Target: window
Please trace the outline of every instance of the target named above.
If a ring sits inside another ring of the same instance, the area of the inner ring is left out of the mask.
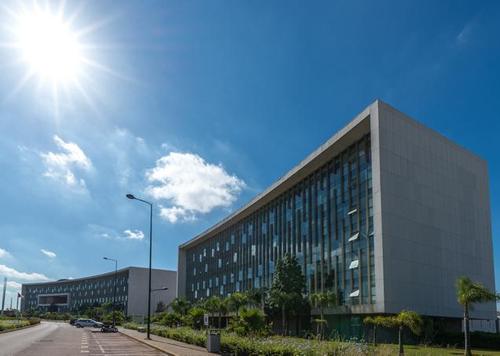
[[[218,262],[218,268],[222,268],[222,261],[219,257]]]
[[[235,252],[233,256],[233,262],[236,263],[237,261],[237,252]]]
[[[348,239],[348,242],[351,242],[357,240],[359,236],[359,232],[358,232],[354,234]]]
[[[354,260],[350,263],[349,268],[349,269],[353,269],[358,268],[359,264],[359,260]]]

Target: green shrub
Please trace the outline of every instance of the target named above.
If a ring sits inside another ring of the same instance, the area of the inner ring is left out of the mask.
[[[255,308],[245,309],[247,308],[242,308],[237,318],[232,321],[231,328],[235,333],[241,336],[250,334],[254,334],[263,335],[266,329],[265,314],[259,309]]]
[[[243,337],[233,333],[222,332],[221,339],[221,349],[222,353],[243,356],[263,355],[270,356],[307,356],[320,355],[324,356],[335,355],[364,356],[369,354],[368,346],[363,343],[341,343],[330,341],[324,341],[310,340],[298,338],[277,336],[269,337]],[[158,325],[154,325],[151,330],[152,334],[164,337],[186,343],[204,347],[206,344],[206,331],[202,330],[195,330],[187,327],[173,328]],[[141,325],[133,323],[127,323],[124,327],[132,329],[136,329]]]
[[[188,325],[196,329],[201,329],[203,322],[205,312],[202,308],[198,307],[194,307],[189,310],[189,311],[187,316],[184,321],[185,325]]]
[[[181,324],[182,322],[182,317],[180,314],[174,313],[165,313],[165,314],[161,320],[159,320],[159,324],[170,327],[175,327]]]
[[[103,323],[108,324],[112,324],[113,322],[113,313],[115,317],[115,324],[117,325],[121,325],[124,323],[125,319],[125,315],[120,311],[113,311],[115,312],[108,313],[103,316],[102,321]]]
[[[31,325],[29,321],[27,320],[0,320],[0,331],[10,330],[27,326]]]

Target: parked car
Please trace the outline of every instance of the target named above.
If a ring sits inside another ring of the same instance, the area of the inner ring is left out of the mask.
[[[103,323],[96,321],[92,319],[79,319],[75,321],[74,324],[77,328],[87,327],[91,327],[100,328],[103,326]]]
[[[112,332],[110,333],[114,333],[118,332],[118,329],[114,326],[110,324],[104,324],[101,328],[101,332],[107,333]]]
[[[78,319],[73,318],[71,319],[70,319],[69,323],[71,324],[69,325],[74,325],[75,323]]]

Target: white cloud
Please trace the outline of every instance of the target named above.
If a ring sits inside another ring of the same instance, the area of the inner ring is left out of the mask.
[[[46,276],[42,274],[38,273],[31,273],[21,272],[9,267],[5,265],[0,264],[0,275],[7,276],[5,277],[16,279],[28,281],[46,281],[50,279]]]
[[[144,239],[144,235],[143,231],[134,229],[126,229],[121,233],[114,229],[107,227],[95,224],[89,224],[88,228],[92,236],[99,238],[107,239],[112,240],[131,240],[140,241]]]
[[[57,256],[54,252],[44,249],[39,250],[45,255],[50,258],[55,258]]]
[[[245,183],[236,176],[228,174],[221,165],[209,164],[201,157],[195,154],[175,152],[171,152],[156,161],[156,166],[146,172],[146,177],[151,184],[147,189],[147,193],[157,200],[166,200],[172,205],[168,207],[160,206],[160,216],[173,223],[180,221],[192,220],[200,213],[207,213],[218,207],[228,207],[235,201],[241,190],[245,187]]]
[[[125,238],[128,239],[137,240],[141,240],[144,238],[144,234],[142,231],[138,230],[130,230],[126,229],[128,230],[124,230]]]
[[[7,288],[11,289],[18,290],[22,288],[22,284],[19,283],[14,281],[8,281],[7,284]]]
[[[6,250],[1,248],[0,248],[0,258],[9,258],[13,256]]]
[[[91,161],[77,144],[70,142],[66,142],[56,135],[52,138],[61,152],[51,152],[41,153],[40,155],[45,163],[46,169],[44,176],[60,181],[70,186],[85,188],[85,182],[83,178],[77,178],[75,174],[75,169],[87,171],[91,169],[92,165]]]

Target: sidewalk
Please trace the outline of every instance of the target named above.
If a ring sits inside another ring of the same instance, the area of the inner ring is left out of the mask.
[[[217,355],[219,354],[209,353],[205,348],[180,342],[170,339],[154,335],[150,335],[152,340],[146,340],[146,334],[133,330],[123,328],[119,327],[119,332],[137,341],[150,346],[156,349],[166,353],[173,356],[202,356]]]

